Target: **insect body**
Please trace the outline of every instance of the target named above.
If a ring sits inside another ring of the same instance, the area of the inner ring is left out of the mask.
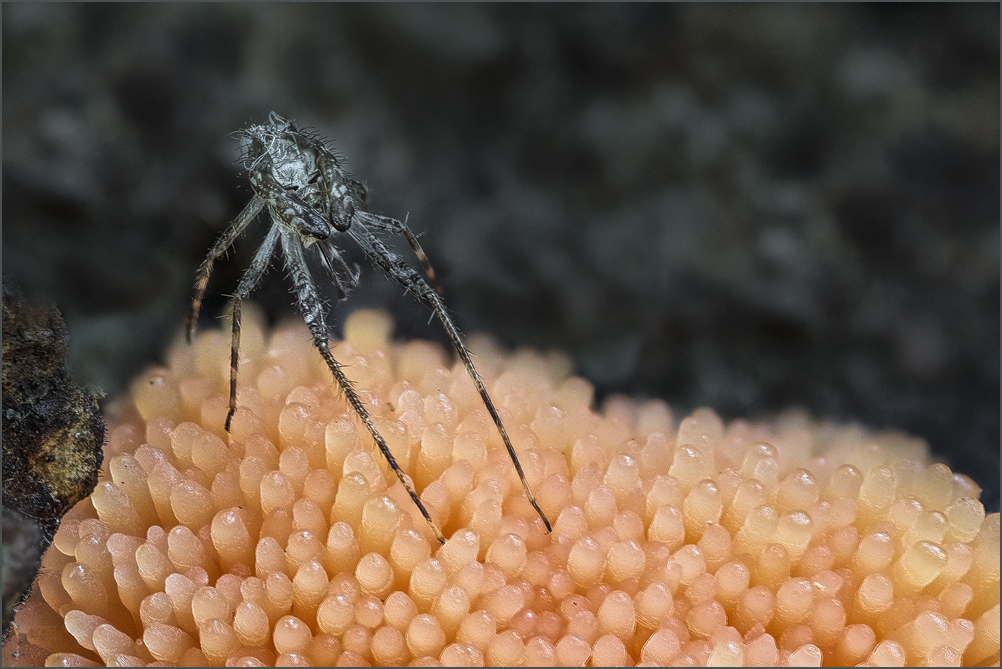
[[[255,195],[214,244],[198,272],[188,320],[187,336],[190,341],[214,261],[221,256],[256,217],[266,208],[273,223],[233,296],[232,334],[229,406],[224,428],[228,431],[235,411],[242,300],[250,296],[280,244],[288,274],[293,282],[297,304],[315,344],[355,413],[359,416],[389,464],[442,544],[445,540],[373,423],[366,409],[329,348],[327,327],[322,301],[303,254],[315,249],[322,264],[331,277],[341,299],[358,283],[359,276],[344,260],[334,241],[349,238],[359,245],[367,257],[418,299],[429,305],[443,326],[463,362],[503,440],[529,500],[550,532],[551,525],[534,498],[504,427],[467,350],[440,297],[431,284],[435,283],[434,271],[411,230],[401,221],[361,210],[367,194],[362,184],[349,178],[337,157],[321,138],[298,130],[294,123],[272,112],[266,125],[253,125],[236,134],[246,139],[244,162]],[[378,233],[403,235],[421,263],[428,281],[386,246]]]

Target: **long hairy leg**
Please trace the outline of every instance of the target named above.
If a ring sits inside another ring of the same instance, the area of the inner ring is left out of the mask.
[[[194,333],[197,319],[214,261],[222,255],[235,241],[253,219],[261,212],[265,205],[264,199],[255,195],[220,236],[199,268],[187,320],[186,337],[189,344]]]
[[[337,249],[327,240],[323,240],[316,243],[322,263],[334,281],[338,296],[342,300],[346,298],[348,290],[357,286],[360,274],[358,270],[353,271],[344,260]],[[342,272],[345,277],[342,281]]]
[[[445,539],[435,524],[428,511],[418,496],[411,482],[399,465],[382,437],[378,432],[369,414],[350,381],[330,351],[323,307],[303,255],[301,242],[293,233],[284,230],[281,235],[286,268],[293,281],[298,305],[317,347],[352,408],[364,424],[381,452],[441,544],[445,544]]]
[[[530,503],[542,520],[548,532],[552,530],[550,522],[538,504],[531,490],[517,456],[498,413],[471,358],[470,354],[438,293],[433,290],[421,276],[394,253],[377,237],[363,225],[353,225],[349,232],[372,260],[416,297],[430,306],[442,324],[474,384],[504,443]]]
[[[280,235],[280,224],[274,223],[256,253],[249,268],[244,274],[233,297],[232,312],[232,331],[230,377],[229,407],[225,421],[225,431],[230,432],[231,421],[236,409],[236,390],[239,359],[238,355],[239,351],[241,324],[241,301],[247,297],[256,286],[267,267]]]
[[[360,212],[366,224],[374,229],[404,236],[419,261],[432,288],[441,296],[443,293],[433,267],[414,234],[405,223],[392,218],[366,212]]]
[[[529,485],[517,456],[503,424],[478,372],[476,371],[469,352],[462,340],[459,333],[441,300],[440,296],[429,288],[426,292],[425,301],[429,303],[445,329],[475,386],[483,402],[498,430],[518,475],[529,502],[542,520],[548,532],[552,531],[550,523],[543,511],[539,506]]]

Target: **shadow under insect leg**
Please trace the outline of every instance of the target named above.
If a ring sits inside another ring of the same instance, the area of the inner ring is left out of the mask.
[[[263,274],[273,253],[280,235],[280,228],[279,224],[274,224],[256,254],[250,266],[241,279],[236,292],[233,296],[232,315],[232,330],[230,376],[229,406],[224,425],[226,432],[230,431],[232,418],[236,409],[236,390],[239,360],[239,351],[241,324],[241,301],[249,296]]]
[[[214,245],[198,270],[195,286],[187,319],[186,337],[189,344],[192,337],[201,305],[214,262],[218,258],[230,247],[249,224],[262,210],[265,204],[263,199],[255,195],[221,235]]]

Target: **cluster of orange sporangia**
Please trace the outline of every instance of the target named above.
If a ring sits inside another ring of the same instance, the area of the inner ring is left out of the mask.
[[[464,369],[428,342],[389,343],[390,318],[376,312],[355,312],[334,352],[362,393],[377,426],[448,540],[441,546],[336,389],[301,323],[267,332],[250,316],[245,317],[237,410],[230,435],[222,430],[227,407],[229,337],[215,330],[172,348],[167,366],[144,373],[119,411],[106,451],[105,476],[90,499],[70,512],[54,540],[33,598],[17,619],[18,637],[4,649],[6,661],[39,660],[58,666],[164,664],[240,666],[426,665],[969,665],[999,660],[999,514],[985,515],[976,484],[941,464],[928,464],[925,444],[898,434],[871,435],[860,428],[818,424],[793,413],[771,425],[723,421],[704,408],[676,423],[665,403],[611,398],[599,414],[592,409],[592,389],[560,354],[502,353],[484,339],[473,339],[478,365],[506,424],[531,487],[554,527],[549,535],[528,502],[496,430]]]

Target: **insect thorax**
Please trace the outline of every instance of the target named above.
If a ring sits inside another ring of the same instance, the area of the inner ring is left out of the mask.
[[[314,210],[339,229],[346,229],[358,201],[364,200],[364,188],[356,182],[352,181],[336,156],[319,138],[299,130],[293,122],[271,113],[268,124],[251,126],[242,132],[250,141],[246,148],[247,166],[249,172],[263,178],[265,172],[284,191],[293,192]],[[273,199],[261,192],[267,201]]]

